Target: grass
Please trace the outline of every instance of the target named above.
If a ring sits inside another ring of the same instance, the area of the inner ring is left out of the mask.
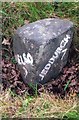
[[[45,92],[40,94],[42,95],[35,97],[25,95],[22,97],[17,95],[13,93],[9,90],[1,93],[0,94],[0,115],[4,118],[6,117],[11,118],[9,117],[13,118],[18,117],[25,118],[29,118],[31,117],[36,118],[34,117],[41,118],[49,117],[60,118],[67,117],[71,118],[75,117],[73,118],[79,118],[79,102],[77,98],[75,97],[70,97],[67,99],[66,97],[64,100],[59,98],[55,98],[55,96],[53,95],[49,95],[49,93]]]
[[[29,22],[33,22],[39,19],[47,18],[52,17],[58,17],[65,18],[69,19],[73,21],[75,25],[78,25],[79,23],[78,18],[79,20],[79,3],[69,2],[71,3],[67,2],[65,3],[61,2],[63,3],[58,3],[56,8],[56,4],[55,6],[54,3],[45,3],[39,2],[35,3],[21,2],[22,3],[18,2],[15,3],[11,2],[12,3],[4,2],[6,3],[2,3],[2,7],[0,8],[2,8],[0,12],[1,12],[3,17],[2,18],[3,22],[2,23],[3,34],[7,37],[11,37],[14,33],[17,28],[23,25],[29,21]]]
[[[64,99],[64,100],[60,98],[55,98],[55,96],[53,95],[49,95],[49,93],[47,93],[47,91],[43,93],[42,92],[40,96],[37,95],[37,85],[35,88],[35,95],[34,97],[26,95],[22,96],[19,96],[12,92],[10,89],[0,93],[0,116],[4,118],[16,117],[38,117],[42,117],[40,118],[46,117],[63,118],[68,118],[72,120],[73,117],[75,120],[79,119],[79,101],[78,103],[79,98],[70,96],[70,97]],[[79,26],[79,3],[71,2],[62,2],[57,4],[57,6],[53,3],[44,3],[40,2],[35,3],[17,2],[16,3],[10,2],[11,3],[6,2],[2,3],[0,1],[0,5],[1,11],[0,9],[0,14],[2,14],[2,23],[1,23],[3,35],[8,39],[13,35],[17,28],[25,24],[25,23],[28,24],[28,22],[33,22],[39,19],[47,18],[52,17],[58,17],[68,19],[74,22],[75,27]],[[15,63],[16,61],[13,59],[11,60]],[[77,39],[77,42],[79,42],[79,39]]]

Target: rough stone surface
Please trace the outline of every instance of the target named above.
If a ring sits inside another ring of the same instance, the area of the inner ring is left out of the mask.
[[[14,37],[13,44],[14,54],[16,59],[24,81],[26,83],[32,82],[33,83],[39,83],[43,84],[49,81],[53,78],[56,78],[62,69],[65,65],[67,61],[68,54],[70,45],[73,37],[73,23],[67,20],[58,19],[54,18],[48,18],[50,19],[45,19],[34,22],[27,25],[25,25],[17,30],[15,35]]]

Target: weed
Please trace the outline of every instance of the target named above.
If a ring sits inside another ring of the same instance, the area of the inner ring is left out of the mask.
[[[39,96],[38,95],[37,84],[29,83],[28,82],[29,87],[33,89],[35,97]]]
[[[75,110],[76,111],[71,111],[66,114],[63,118],[65,118],[69,120],[73,120],[71,119],[75,120],[79,120],[79,113]]]
[[[72,80],[68,80],[68,81],[64,88],[64,90],[65,92],[68,87],[71,81]]]

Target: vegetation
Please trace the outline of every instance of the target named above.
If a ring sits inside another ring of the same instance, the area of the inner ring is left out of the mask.
[[[58,17],[65,18],[69,19],[73,21],[75,25],[78,25],[79,23],[78,18],[79,20],[79,3],[73,3],[75,2],[68,3],[70,2],[64,3],[63,2],[61,3],[56,4],[52,3],[44,3],[40,2],[39,4],[39,2],[35,3],[31,3],[27,2],[29,3],[24,2],[23,4],[23,2],[19,3],[21,2],[13,3],[14,2],[9,3],[7,2],[2,4],[2,8],[0,12],[1,12],[3,17],[2,18],[3,21],[2,22],[3,33],[4,35],[9,37],[13,34],[16,29],[26,23],[27,24],[29,22],[33,22],[39,19],[47,18],[52,17]]]
[[[20,96],[11,91],[10,89],[0,92],[0,115],[2,118],[19,117],[25,118],[28,117],[28,118],[33,117],[38,117],[42,118],[52,116],[50,117],[58,118],[75,120],[79,120],[79,100],[78,96],[72,95],[74,96],[69,96],[63,99],[60,98],[54,95],[49,94],[45,89],[44,92],[40,94],[40,96],[37,95],[37,89],[36,87],[35,96],[31,96],[26,94],[22,96]],[[17,2],[16,3],[12,2],[8,3],[9,2],[3,2],[5,3],[0,3],[1,8],[0,12],[2,15],[2,25],[0,24],[2,28],[2,32],[3,36],[5,36],[6,39],[10,39],[18,27],[19,27],[30,22],[33,22],[40,19],[52,17],[58,17],[62,18],[69,19],[74,22],[75,27],[78,28],[79,28],[79,3],[72,2],[68,3],[70,2],[53,3],[46,3],[40,2],[35,3]],[[79,40],[76,36],[75,41],[75,43],[78,44]],[[65,86],[65,91],[67,88],[69,83]]]
[[[71,120],[74,119],[78,120],[79,118],[79,102],[77,98],[75,97],[71,98],[73,97],[65,98],[64,100],[59,98],[59,97],[57,98],[53,95],[48,94],[50,93],[44,92],[40,94],[42,95],[35,97],[25,95],[21,96],[20,96],[13,93],[11,93],[13,92],[9,90],[7,91],[6,91],[1,94],[0,95],[0,115],[4,118],[13,118],[17,117],[24,118],[32,118],[30,117],[35,118],[35,117],[40,118],[46,118],[48,117],[49,119],[49,116],[53,118],[70,118]]]

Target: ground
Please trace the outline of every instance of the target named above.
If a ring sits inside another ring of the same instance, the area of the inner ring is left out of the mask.
[[[0,11],[2,14],[2,43],[2,49],[0,53],[2,54],[2,62],[1,60],[2,68],[2,89],[0,93],[0,115],[2,118],[19,117],[26,118],[35,117],[39,117],[41,118],[50,116],[56,118],[68,118],[72,119],[73,118],[77,120],[78,119],[79,119],[79,72],[79,35],[78,36],[79,30],[79,20],[78,22],[79,16],[78,3],[28,3],[24,2],[26,3],[20,2],[22,3],[16,2],[18,3],[11,2],[9,4],[8,2],[0,4],[2,9]],[[37,89],[37,85],[34,89],[32,86],[25,85],[22,80],[19,69],[17,68],[17,64],[13,55],[12,45],[13,41],[12,37],[14,33],[18,27],[28,23],[31,22],[38,20],[39,19],[48,18],[51,17],[59,17],[63,19],[65,18],[70,20],[74,23],[75,29],[75,35],[70,51],[67,64],[63,69],[62,71],[56,80],[52,80],[52,82],[44,85],[38,91]]]

